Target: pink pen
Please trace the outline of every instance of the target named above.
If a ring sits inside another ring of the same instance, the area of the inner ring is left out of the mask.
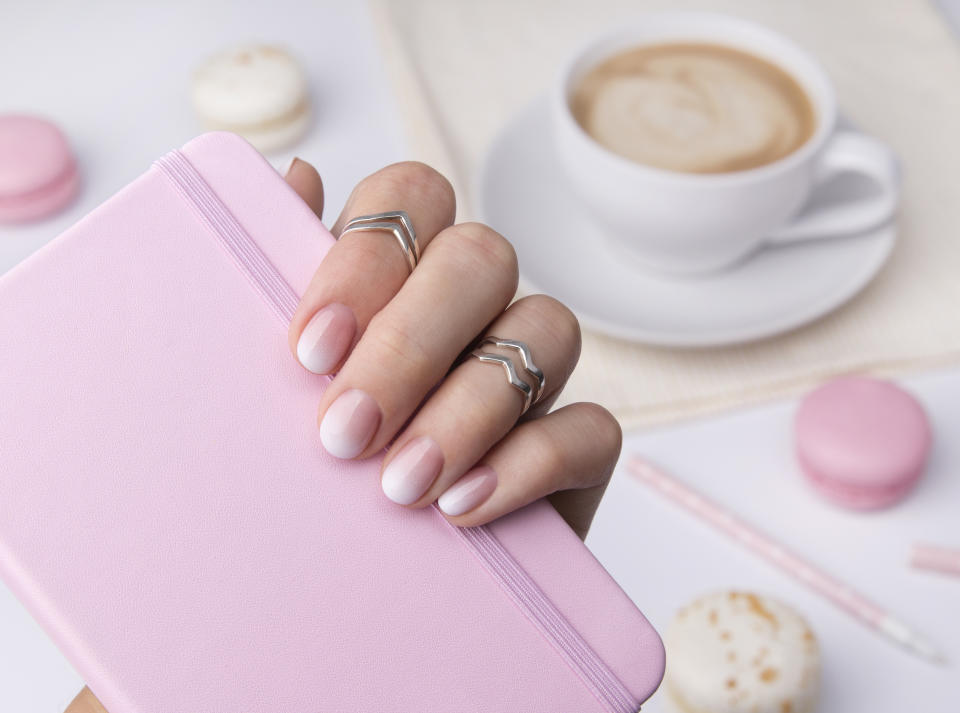
[[[922,569],[960,576],[960,549],[954,549],[945,547],[923,544],[915,544],[910,562],[914,568]]]
[[[636,479],[664,495],[801,582],[868,626],[904,648],[933,662],[944,663],[946,659],[935,647],[905,624],[878,605],[870,601],[847,585],[822,571],[790,551],[734,514],[706,498],[643,459],[634,456],[629,462],[628,469]]]

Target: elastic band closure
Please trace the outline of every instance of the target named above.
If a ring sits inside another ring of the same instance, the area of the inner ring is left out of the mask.
[[[640,705],[616,676],[562,614],[487,527],[462,528],[452,525],[435,509],[437,514],[475,554],[501,588],[559,654],[603,706],[607,713],[636,713]],[[286,327],[290,322],[299,301],[298,296],[259,247],[185,156],[180,151],[173,151],[153,164],[166,175],[209,227],[234,261]]]
[[[561,656],[610,713],[635,713],[641,707],[629,691],[549,599],[546,595],[486,526],[463,528],[450,525],[454,530],[474,551],[490,574],[495,578],[507,594]]]
[[[169,178],[180,192],[194,206],[204,222],[211,228],[234,261],[286,326],[292,318],[299,301],[298,296],[258,246],[185,156],[179,151],[172,151],[154,163]]]

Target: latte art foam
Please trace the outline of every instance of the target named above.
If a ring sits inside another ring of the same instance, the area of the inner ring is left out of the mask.
[[[704,44],[666,44],[632,49],[610,58],[591,70],[575,90],[570,102],[574,116],[587,133],[610,150],[639,163],[670,170],[695,173],[717,173],[749,169],[771,163],[793,152],[813,134],[816,116],[806,93],[788,73],[758,57],[723,46]]]

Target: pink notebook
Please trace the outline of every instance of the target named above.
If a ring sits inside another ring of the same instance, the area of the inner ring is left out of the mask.
[[[433,508],[411,511],[388,502],[379,488],[379,459],[346,463],[323,452],[315,423],[315,409],[328,380],[301,369],[289,352],[285,333],[298,297],[334,239],[266,161],[238,137],[208,133],[160,159],[146,173],[0,281],[0,573],[112,713],[337,713],[393,711],[400,713],[626,713],[637,710],[660,682],[665,658],[658,634],[549,505],[541,502],[483,528],[455,529]]]

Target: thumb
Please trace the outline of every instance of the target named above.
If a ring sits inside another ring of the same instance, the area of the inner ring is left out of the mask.
[[[85,687],[69,705],[64,713],[107,713],[106,709],[104,708],[89,689]]]
[[[324,191],[322,181],[318,172],[312,165],[298,158],[294,158],[286,174],[285,179],[314,212],[318,218],[322,218],[324,202]]]

